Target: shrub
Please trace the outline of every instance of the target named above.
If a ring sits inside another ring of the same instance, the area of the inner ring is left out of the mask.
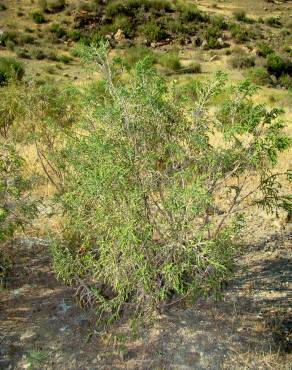
[[[0,35],[0,44],[7,46],[7,42],[13,42],[15,44],[19,43],[18,42],[18,36],[17,32],[13,31],[5,31],[1,34]]]
[[[35,10],[31,12],[31,17],[35,23],[40,24],[45,23],[45,21],[46,21],[44,16],[42,12],[38,10]]]
[[[55,23],[51,25],[49,29],[51,33],[55,34],[58,38],[62,38],[62,37],[66,36],[66,30],[57,23]]]
[[[265,19],[265,23],[270,26],[274,27],[278,27],[282,25],[279,19],[275,17],[267,17],[269,18]]]
[[[247,76],[254,84],[262,86],[267,85],[268,85],[271,83],[271,79],[269,74],[266,68],[262,67],[254,67],[256,68],[252,68],[247,71]]]
[[[258,55],[261,56],[265,57],[265,58],[270,54],[274,52],[274,51],[271,47],[270,45],[265,42],[260,42],[257,44],[258,48]]]
[[[292,89],[292,79],[291,75],[287,74],[284,74],[279,77],[279,81],[282,86],[288,89]]]
[[[7,8],[5,4],[0,4],[0,11],[4,11],[8,9]]]
[[[268,54],[267,59],[267,67],[269,72],[277,77],[287,72],[287,62],[279,55],[275,53],[270,53],[272,54]]]
[[[40,60],[42,60],[46,58],[46,54],[45,53],[42,49],[35,47],[36,48],[32,48],[30,52],[30,56],[35,59]]]
[[[15,50],[14,50],[16,54],[17,57],[20,58],[26,59],[30,59],[30,55],[27,49],[19,48],[15,48]]]
[[[75,41],[79,41],[82,37],[83,36],[81,31],[77,30],[73,30],[69,32],[68,31],[68,36],[71,40]]]
[[[200,32],[200,37],[202,44],[206,44],[204,46],[205,49],[214,49],[221,48],[222,44],[219,42],[219,38],[221,38],[222,34],[222,30],[215,26],[211,25],[207,27],[207,28]]]
[[[235,40],[236,42],[241,43],[245,42],[250,40],[251,35],[249,31],[241,25],[235,24],[234,24],[230,27],[231,31],[231,35]]]
[[[241,69],[253,67],[255,64],[255,57],[249,55],[243,51],[240,51],[230,58],[229,61],[232,67],[235,68]]]
[[[19,39],[19,42],[21,45],[26,44],[33,44],[35,40],[34,37],[29,34],[22,34]]]
[[[0,57],[0,86],[6,84],[10,81],[19,80],[21,80],[24,74],[24,68],[22,64],[22,63],[13,58],[7,57]]]
[[[246,53],[243,49],[238,48],[233,51],[235,52],[234,54],[229,60],[230,65],[234,68],[249,68],[254,66],[255,64],[255,57],[250,55]]]
[[[201,73],[202,71],[202,67],[200,63],[196,62],[191,62],[187,67],[182,70],[185,73],[192,73],[196,74],[197,73]]]
[[[58,61],[64,63],[64,64],[68,64],[73,60],[72,57],[71,57],[68,55],[62,55],[58,57]]]
[[[236,20],[239,21],[245,22],[247,18],[246,16],[246,12],[243,10],[238,10],[233,13],[233,14]]]
[[[166,38],[167,36],[167,34],[165,30],[163,30],[161,26],[155,22],[151,21],[141,26],[138,30],[139,34],[143,35],[149,43],[160,41]]]
[[[180,72],[182,68],[182,66],[178,54],[173,52],[169,52],[164,54],[164,53],[159,56],[158,61],[163,67],[170,71],[175,72]]]
[[[66,0],[47,0],[47,9],[51,12],[57,12],[61,11],[65,8],[66,4]]]
[[[94,306],[102,322],[110,322],[123,314],[149,316],[154,309],[166,303],[174,304],[178,300],[195,298],[202,294],[210,294],[218,291],[222,282],[231,273],[243,219],[241,211],[245,206],[259,206],[269,209],[282,205],[283,197],[278,191],[278,177],[270,172],[270,167],[277,162],[278,153],[289,147],[289,139],[282,133],[283,125],[277,120],[280,110],[270,111],[262,105],[254,104],[251,97],[256,90],[246,81],[233,88],[229,95],[224,87],[226,78],[222,73],[200,85],[198,92],[198,100],[190,110],[186,99],[177,95],[149,64],[147,59],[138,63],[126,82],[118,79],[108,60],[106,47],[102,45],[99,49],[84,50],[84,54],[93,64],[98,62],[104,74],[105,94],[98,96],[89,89],[82,92],[85,115],[82,124],[69,133],[60,164],[64,175],[62,189],[58,197],[65,219],[64,239],[52,245],[53,265],[57,276],[77,288],[77,293],[84,306]],[[213,114],[210,103],[215,96],[220,96],[222,102]],[[246,189],[245,178],[252,178],[253,189]],[[213,143],[218,134],[220,140]]]
[[[149,60],[149,62],[154,63],[157,59],[152,50],[148,48],[144,47],[140,47],[134,46],[136,47],[132,47],[125,49],[122,59],[122,62],[128,67],[132,67],[140,60],[148,56]]]

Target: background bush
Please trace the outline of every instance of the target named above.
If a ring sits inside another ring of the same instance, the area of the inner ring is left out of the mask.
[[[21,80],[24,74],[24,68],[21,62],[17,61],[15,58],[5,57],[0,57],[0,86],[6,84],[10,81]]]

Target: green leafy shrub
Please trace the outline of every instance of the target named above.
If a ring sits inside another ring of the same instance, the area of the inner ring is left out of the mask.
[[[160,41],[166,38],[167,36],[167,34],[165,30],[163,30],[161,26],[155,22],[151,21],[144,25],[140,26],[139,31],[138,29],[139,34],[144,35],[144,36],[149,43]]]
[[[84,306],[94,306],[102,322],[109,322],[124,314],[149,316],[156,307],[182,299],[193,299],[199,295],[213,293],[219,289],[221,282],[232,272],[234,256],[238,247],[240,229],[243,221],[242,208],[257,205],[269,209],[282,205],[282,196],[278,191],[278,176],[270,170],[277,161],[278,153],[289,147],[289,139],[281,132],[284,126],[278,118],[280,111],[276,109],[269,111],[265,106],[253,104],[252,95],[257,90],[246,81],[233,88],[228,95],[225,87],[226,77],[221,73],[197,86],[197,100],[190,110],[186,97],[178,95],[174,87],[170,88],[151,66],[147,58],[138,63],[125,82],[120,80],[119,72],[110,65],[107,48],[102,44],[99,49],[84,49],[84,57],[99,66],[104,75],[104,92],[97,95],[95,90],[82,91],[82,104],[85,114],[76,130],[71,131],[62,150],[60,165],[63,173],[62,189],[57,198],[62,206],[65,219],[64,239],[52,245],[54,268],[58,277],[76,286],[78,295]],[[209,106],[215,97],[221,97],[221,103],[215,111]],[[246,179],[252,179],[252,188],[246,186]]]
[[[249,69],[247,72],[247,77],[255,84],[261,86],[269,85],[271,82],[271,78],[266,68],[262,67],[256,67]]]
[[[51,25],[49,29],[51,33],[55,34],[58,38],[62,38],[62,37],[66,36],[67,33],[65,29],[58,23],[55,23]]]
[[[14,49],[15,52],[17,57],[20,58],[26,59],[30,59],[30,54],[27,49],[17,47],[17,48]]]
[[[21,80],[24,74],[24,68],[21,62],[20,62],[14,58],[6,57],[0,57],[0,86],[6,84],[10,81]]]
[[[279,55],[275,53],[270,53],[272,54],[268,54],[267,59],[267,67],[269,72],[277,77],[288,72],[290,63],[285,60]]]
[[[40,10],[35,10],[31,12],[31,17],[35,23],[40,24],[45,23],[45,18],[43,14]]]
[[[0,36],[0,44],[7,46],[7,43],[12,42],[15,44],[18,44],[18,36],[17,32],[13,31],[4,31]]]
[[[238,21],[245,22],[247,18],[246,16],[246,12],[243,10],[238,10],[233,13],[233,14],[236,20]]]
[[[291,75],[287,74],[284,74],[279,77],[279,81],[282,86],[288,89],[292,89],[292,79]]]
[[[274,53],[274,51],[270,45],[265,42],[260,42],[257,44],[258,48],[258,52],[259,56],[265,57],[266,58],[269,54]]]
[[[265,19],[265,23],[270,26],[275,27],[280,27],[282,25],[279,19],[280,18],[273,17],[269,17]]]
[[[149,60],[149,62],[154,63],[157,59],[156,55],[154,54],[152,50],[146,47],[140,47],[134,46],[136,47],[132,47],[125,49],[125,50],[122,57],[122,61],[126,66],[131,68],[132,67],[140,60],[148,56]]]
[[[35,47],[30,50],[30,56],[35,59],[40,60],[42,60],[46,58],[46,54],[45,53],[41,48]]]
[[[230,28],[231,32],[231,36],[234,38],[236,42],[241,43],[245,42],[250,40],[251,36],[251,35],[248,29],[244,28],[243,25],[236,24],[232,24]]]

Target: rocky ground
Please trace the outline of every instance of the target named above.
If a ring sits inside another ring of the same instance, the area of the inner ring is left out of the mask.
[[[275,234],[253,246],[238,260],[238,266],[235,278],[229,283],[220,301],[200,300],[195,306],[185,307],[174,307],[159,316],[155,322],[137,333],[129,328],[126,323],[120,323],[109,333],[104,333],[94,327],[94,316],[78,307],[74,298],[74,292],[57,281],[51,270],[46,240],[34,238],[26,238],[16,242],[10,250],[15,256],[14,267],[6,289],[0,293],[1,300],[0,313],[0,369],[122,369],[292,369],[292,340],[291,336],[292,324],[292,234],[286,231]]]

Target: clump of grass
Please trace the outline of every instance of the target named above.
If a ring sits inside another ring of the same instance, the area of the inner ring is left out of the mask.
[[[231,36],[235,39],[236,42],[241,43],[245,42],[250,40],[251,36],[251,34],[247,28],[243,27],[243,25],[236,24],[232,24],[230,28],[231,32]]]
[[[153,65],[153,63],[157,60],[156,56],[153,51],[149,48],[145,47],[132,47],[125,49],[124,54],[122,58],[123,63],[127,66],[129,67],[133,67],[138,61],[143,59],[147,56]]]
[[[21,80],[25,72],[24,68],[21,62],[20,62],[14,58],[8,57],[0,57],[0,86],[7,84],[9,81],[16,80]]]
[[[37,24],[42,24],[46,22],[44,15],[40,10],[33,10],[31,13],[31,17],[33,21]]]
[[[4,4],[0,4],[0,11],[3,11],[7,10],[7,6]]]
[[[7,42],[13,42],[14,44],[18,44],[18,36],[17,32],[13,31],[8,31],[8,30],[4,32],[0,35],[0,44],[7,46]]]

